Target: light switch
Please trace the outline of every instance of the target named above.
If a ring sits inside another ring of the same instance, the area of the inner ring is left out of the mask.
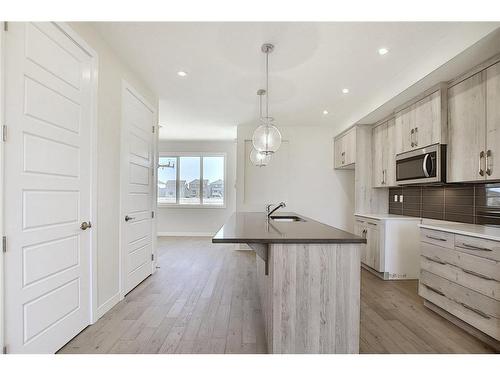
[[[402,203],[403,203],[403,195],[400,195],[399,198],[399,202]]]
[[[394,202],[398,202],[398,196],[396,193],[394,196]]]

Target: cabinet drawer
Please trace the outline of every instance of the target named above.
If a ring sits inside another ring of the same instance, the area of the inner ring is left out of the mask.
[[[460,251],[466,253],[475,255],[479,257],[500,261],[500,242],[483,239],[479,238],[460,235],[456,234],[455,237],[455,248]]]
[[[445,232],[421,228],[421,241],[424,242],[448,248],[453,249],[455,245],[454,242],[455,235],[452,233]]]
[[[431,244],[421,242],[421,255],[462,268],[472,274],[484,279],[492,279],[500,282],[500,262],[480,257],[459,251],[445,248]]]
[[[450,264],[443,261],[435,255],[426,255],[422,254],[421,259],[421,269],[456,283],[457,284],[478,292],[486,296],[500,301],[500,283],[487,276],[485,276],[477,272]]]
[[[495,300],[426,271],[422,269],[419,287],[419,295],[454,315],[490,336],[498,340],[500,339],[500,302]]]

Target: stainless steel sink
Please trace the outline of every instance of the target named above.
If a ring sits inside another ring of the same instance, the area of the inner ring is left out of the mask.
[[[305,221],[305,220],[297,216],[271,216],[270,218],[275,221],[280,222],[292,222]]]

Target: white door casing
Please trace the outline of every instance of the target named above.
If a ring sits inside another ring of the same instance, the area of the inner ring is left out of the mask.
[[[5,73],[6,106],[5,120],[8,127],[8,138],[5,144],[5,231],[9,248],[5,256],[5,339],[9,352],[24,353],[54,353],[91,322],[91,263],[94,240],[93,229],[81,230],[81,223],[92,221],[93,181],[92,131],[95,124],[95,53],[75,40],[75,35],[67,26],[50,23],[10,23],[6,34]]]
[[[155,112],[153,107],[131,86],[123,80],[122,100],[121,171],[121,214],[120,222],[121,244],[121,286],[122,296],[128,293],[152,273],[153,235],[153,217],[155,193],[155,169]]]

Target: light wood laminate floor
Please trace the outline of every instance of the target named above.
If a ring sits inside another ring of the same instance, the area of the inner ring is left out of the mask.
[[[61,349],[58,353],[266,353],[266,348],[262,316],[258,299],[255,264],[255,255],[253,251],[233,251],[234,245],[213,245],[208,238],[176,238],[159,238],[158,264],[161,268],[137,287],[93,325],[88,327]],[[413,281],[383,281],[364,270],[362,272],[360,353],[490,353],[490,349],[476,339],[423,306],[423,301],[417,294],[417,283]]]

